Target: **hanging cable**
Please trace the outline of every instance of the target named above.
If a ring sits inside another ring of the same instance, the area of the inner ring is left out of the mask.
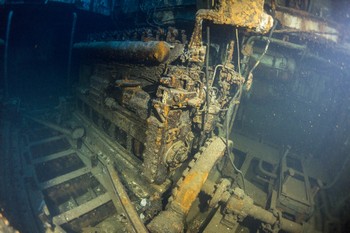
[[[268,50],[271,40],[272,35],[277,25],[277,21],[275,19],[274,24],[271,30],[270,31],[265,48],[263,52],[256,62],[254,66],[252,68],[248,73],[248,78],[257,67]]]
[[[237,60],[238,72],[241,77],[241,67],[240,52],[240,47],[239,40],[238,29],[235,30],[236,35],[237,51]]]
[[[210,46],[210,30],[209,26],[206,27],[207,33],[207,46],[206,63],[206,71],[205,69],[206,77],[206,89],[207,89],[206,93],[207,111],[207,116],[209,113],[209,106],[210,102],[209,91],[210,93],[209,86],[209,64]]]
[[[228,108],[228,110],[226,114],[225,134],[226,136],[226,149],[227,155],[230,161],[232,166],[236,172],[240,174],[242,181],[243,190],[245,191],[246,190],[245,186],[245,182],[243,172],[236,167],[233,160],[232,155],[231,149],[229,147],[229,132],[231,132],[230,129],[231,128],[230,123],[233,122],[235,117],[236,117],[237,109],[239,109],[235,106],[238,106],[239,100],[240,99],[243,85],[240,85],[240,86],[235,95],[232,99]],[[233,116],[232,118],[230,117]]]
[[[345,169],[346,171],[346,166],[347,164],[350,160],[350,154],[348,154],[346,158],[342,164],[342,166],[333,180],[333,181],[325,186],[321,187],[321,189],[329,189],[333,187],[335,183],[339,180],[340,176]]]

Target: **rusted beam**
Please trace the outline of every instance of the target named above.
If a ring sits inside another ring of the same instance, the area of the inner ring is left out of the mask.
[[[61,214],[57,216],[53,217],[53,223],[56,225],[63,225],[61,224],[67,223],[97,208],[105,204],[111,200],[111,199],[108,193],[105,193],[91,200],[75,208]]]
[[[74,44],[74,48],[81,51],[85,55],[98,58],[112,60],[121,62],[125,63],[126,62],[138,63],[157,64],[166,62],[169,56],[170,52],[170,46],[166,42],[162,41],[151,41],[147,42],[137,41],[109,41],[107,42],[98,42],[78,43]]]
[[[59,158],[75,153],[76,152],[72,149],[69,149],[67,150],[52,154],[32,160],[32,163],[35,164],[46,162]]]
[[[301,33],[308,34],[312,35],[312,39],[322,38],[329,41],[338,42],[340,33],[335,24],[333,25],[329,22],[323,19],[312,16],[304,12],[299,11],[290,9],[283,11],[278,9],[275,13],[275,18],[280,22],[284,29],[277,30],[273,33]]]
[[[39,184],[39,185],[42,191],[43,190],[51,187],[65,182],[77,177],[81,176],[89,172],[90,170],[90,168],[86,167],[79,169],[69,173],[63,175],[47,181]]]
[[[136,232],[137,233],[147,233],[148,231],[144,225],[137,212],[127,194],[116,171],[115,170],[113,165],[109,164],[108,166],[107,164],[108,174],[109,174],[113,184],[115,192],[130,222],[134,228]]]
[[[65,138],[65,135],[58,135],[56,136],[50,137],[42,139],[42,140],[31,142],[29,143],[29,147],[32,147],[38,145],[47,143],[59,140]]]

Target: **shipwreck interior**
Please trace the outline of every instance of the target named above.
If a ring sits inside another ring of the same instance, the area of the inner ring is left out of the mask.
[[[0,232],[111,233],[115,232],[158,233],[204,232],[277,233],[344,233],[350,230],[350,3],[346,0],[80,0],[0,0]]]

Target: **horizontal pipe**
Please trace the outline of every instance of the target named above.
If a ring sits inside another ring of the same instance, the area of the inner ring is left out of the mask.
[[[282,217],[279,218],[269,211],[254,204],[254,201],[248,196],[243,192],[237,192],[233,195],[231,197],[227,197],[227,195],[223,195],[221,201],[227,203],[226,209],[240,215],[244,216],[248,215],[262,222],[272,225],[276,224],[279,220],[279,228],[287,232],[294,233],[300,233],[305,232],[302,225]],[[201,191],[211,196],[213,195],[213,190],[215,190],[215,183],[209,180],[207,180],[202,187]]]
[[[307,46],[305,45],[301,45],[286,41],[274,38],[270,38],[271,43],[274,43],[278,45],[292,49],[299,50],[306,50],[307,48]],[[260,36],[253,36],[248,39],[247,44],[251,43],[253,41],[267,41],[268,39],[268,37]]]
[[[37,123],[38,123],[47,127],[63,134],[69,136],[71,135],[71,131],[60,126],[43,120],[27,115],[24,116],[34,121]]]
[[[170,46],[166,42],[162,41],[151,41],[147,42],[137,41],[109,41],[107,42],[89,42],[75,43],[73,47],[78,50],[80,50],[83,54],[88,56],[111,60],[123,62],[145,63],[150,64],[157,64],[161,63],[166,62],[169,56],[170,50]]]
[[[272,225],[276,224],[279,220],[280,224],[280,229],[287,232],[294,233],[299,233],[303,232],[303,227],[302,225],[289,220],[282,217],[279,218],[271,212],[260,207],[254,204],[253,200],[244,194],[242,199],[238,198],[234,195],[228,200],[226,208],[238,214],[248,215],[262,222]]]
[[[72,130],[64,128],[58,125],[33,117],[27,115],[24,117],[26,117],[38,123],[47,127],[63,134],[76,140],[83,137],[85,133],[85,129],[81,127],[79,127],[75,129]]]

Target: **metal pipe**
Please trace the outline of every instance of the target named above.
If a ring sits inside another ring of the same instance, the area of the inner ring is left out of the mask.
[[[253,36],[248,39],[247,44],[249,44],[253,42],[254,41],[262,41],[260,40],[266,41],[270,40],[270,42],[287,48],[298,50],[306,50],[307,48],[307,46],[305,45],[300,45],[286,41],[280,40],[281,39],[271,38],[269,39],[268,37],[264,36]]]
[[[281,215],[277,216],[271,212],[260,207],[254,204],[253,199],[246,195],[242,189],[236,188],[231,196],[223,195],[222,196],[220,201],[226,203],[226,209],[230,212],[232,212],[243,217],[250,216],[260,221],[268,224],[273,225],[279,224],[279,228],[284,231],[294,233],[311,232],[304,229],[303,225],[299,224],[287,219],[282,217]],[[209,180],[207,180],[203,185],[201,191],[202,191],[211,196],[213,196],[213,190],[215,190],[215,183]],[[232,193],[232,191],[229,191],[225,194]],[[312,230],[312,232],[317,232],[316,230]]]
[[[73,44],[74,40],[77,17],[77,15],[74,11],[73,16],[73,18],[71,32],[70,37],[69,52],[68,59],[67,76],[67,86],[68,94],[70,91],[70,87],[71,79],[70,74],[71,76],[71,70],[72,52]]]
[[[11,29],[12,19],[13,15],[13,11],[10,11],[8,15],[7,27],[6,32],[5,44],[4,55],[4,81],[5,95],[6,100],[9,96],[8,75],[8,53],[9,41]]]
[[[278,218],[272,213],[258,206],[257,206],[252,203],[244,206],[245,207],[240,208],[242,203],[242,201],[241,200],[236,198],[237,197],[233,197],[229,200],[228,207],[229,208],[236,210],[243,211],[248,215],[258,220],[268,224],[273,225],[277,223],[278,222]],[[281,229],[287,232],[299,233],[303,232],[303,228],[302,225],[281,217],[279,220],[280,226]]]
[[[209,64],[210,46],[210,30],[209,26],[206,27],[207,38],[206,61],[205,59],[206,64],[205,69],[206,82],[205,80],[206,94],[206,100],[205,98],[206,104],[206,111],[205,111],[203,120],[202,125],[202,133],[201,138],[203,139],[200,141],[202,144],[202,140],[206,138],[205,137],[206,130],[205,129],[205,125],[209,116],[210,102],[210,93],[211,89],[209,89]]]
[[[82,138],[85,134],[85,129],[81,127],[76,128],[72,130],[64,128],[58,125],[42,120],[26,115],[25,117],[26,117],[36,122],[54,130],[63,134],[76,140],[77,139]]]
[[[273,178],[273,179],[277,179],[277,174],[267,171],[263,168],[263,160],[260,159],[259,162],[258,167],[260,172],[264,174],[263,175]]]
[[[151,41],[147,42],[137,41],[110,41],[106,42],[98,42],[76,43],[73,47],[81,51],[88,56],[111,60],[122,62],[142,63],[151,64],[157,64],[166,62],[169,57],[170,51],[170,47],[167,42],[161,41]]]
[[[228,211],[243,217],[250,216],[260,221],[271,225],[272,226],[279,224],[279,228],[284,231],[292,233],[299,233],[303,232],[303,226],[290,220],[283,218],[281,215],[279,216],[274,215],[273,213],[258,206],[254,204],[253,199],[246,195],[242,189],[236,188],[231,196],[227,200],[226,194],[221,201],[226,202],[226,208]],[[214,190],[216,188],[210,186],[215,184],[212,182],[207,182],[202,190],[211,196],[210,190]]]
[[[210,47],[210,30],[209,26],[206,27],[207,33],[207,47],[206,62],[206,66],[205,70],[206,76],[206,90],[207,88],[206,94],[207,110],[206,114],[206,118],[208,117],[210,105],[210,100],[209,93],[210,95],[209,84],[209,65]],[[206,123],[206,120],[205,121]]]

